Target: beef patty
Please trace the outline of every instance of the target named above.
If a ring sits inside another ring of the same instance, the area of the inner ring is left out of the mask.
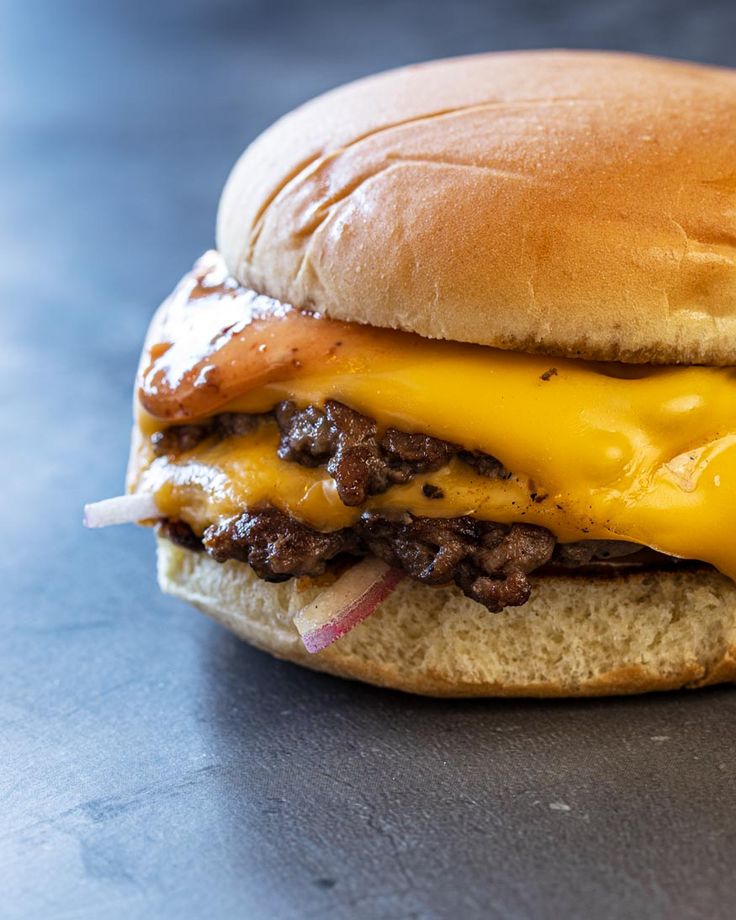
[[[268,581],[283,581],[292,577],[317,576],[342,559],[370,554],[405,572],[409,577],[428,585],[458,584],[464,594],[496,613],[509,606],[523,606],[532,592],[528,575],[570,572],[605,574],[647,567],[668,568],[687,563],[629,543],[610,541],[587,541],[571,544],[558,544],[552,534],[544,528],[523,524],[506,525],[469,518],[388,517],[372,512],[364,513],[354,526],[331,532],[319,532],[270,506],[208,527],[200,539],[181,521],[164,521],[160,526],[161,535],[190,550],[204,550],[220,563],[232,559],[250,564],[258,576]]]
[[[204,550],[220,563],[230,559],[248,563],[263,580],[282,581],[292,577],[318,576],[341,558],[374,555],[428,586],[455,583],[468,596],[493,612],[526,603],[532,590],[528,575],[576,571],[597,574],[648,567],[672,567],[683,562],[637,545],[618,541],[587,541],[559,544],[551,532],[539,526],[482,521],[469,517],[437,518],[365,512],[353,526],[329,533],[315,530],[270,506],[209,526],[199,539],[183,521],[165,521],[159,526],[163,535],[189,550]],[[275,419],[281,433],[278,455],[283,460],[311,467],[324,466],[333,478],[343,504],[356,507],[397,483],[405,483],[418,474],[436,471],[456,456],[484,477],[507,478],[511,475],[495,457],[423,434],[407,433],[392,427],[380,434],[376,422],[335,400],[327,400],[323,407],[312,405],[300,409],[291,401],[280,403],[272,413],[260,416],[225,412],[202,423],[171,427],[152,436],[153,450],[159,455],[177,454],[191,449],[204,439],[246,435],[264,419]],[[427,498],[442,498],[442,490],[426,482],[423,491]]]
[[[283,460],[309,467],[324,466],[334,480],[341,501],[348,506],[359,506],[370,496],[386,491],[392,484],[405,483],[417,475],[438,470],[457,455],[481,475],[492,478],[507,478],[511,476],[496,458],[479,451],[466,451],[458,445],[423,434],[408,433],[389,426],[381,436],[374,420],[334,400],[327,400],[323,408],[312,404],[301,410],[291,401],[281,402],[272,413],[259,416],[239,413],[223,413],[199,424],[174,426],[152,435],[152,444],[156,455],[178,454],[193,448],[205,439],[249,434],[263,419],[275,418],[281,433],[278,456]]]

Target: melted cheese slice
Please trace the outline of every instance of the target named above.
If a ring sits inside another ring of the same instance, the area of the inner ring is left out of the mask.
[[[377,420],[381,427],[393,425],[409,432],[422,432],[492,454],[516,475],[508,482],[482,478],[460,461],[371,499],[366,507],[398,510],[433,516],[471,515],[503,522],[525,521],[549,528],[560,540],[619,539],[640,543],[669,554],[709,562],[736,578],[736,548],[733,520],[736,509],[736,370],[708,368],[630,368],[620,365],[603,366],[431,341],[404,347],[402,336],[397,334],[395,347],[335,365],[302,369],[299,375],[261,386],[227,404],[227,411],[261,412],[288,398],[303,405],[337,399]],[[275,456],[278,434],[274,425],[265,425],[252,436],[205,443],[174,461],[159,458],[145,471],[140,488],[154,489],[164,513],[187,520],[197,529],[266,500],[321,530],[349,525],[363,509],[346,508],[338,499],[332,479],[323,471],[283,462]],[[445,498],[428,500],[421,491],[425,481],[441,487]],[[143,428],[157,427],[154,419],[146,418]]]

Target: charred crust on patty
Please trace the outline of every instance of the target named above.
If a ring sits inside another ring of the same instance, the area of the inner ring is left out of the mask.
[[[204,550],[218,562],[233,560],[249,564],[260,578],[275,583],[302,576],[318,577],[328,571],[342,570],[350,559],[370,554],[405,572],[409,577],[424,584],[438,586],[454,583],[468,596],[493,612],[526,603],[534,586],[527,576],[547,576],[577,574],[596,577],[613,577],[627,571],[660,570],[699,566],[704,563],[676,559],[639,545],[620,541],[582,541],[574,543],[558,543],[550,532],[538,526],[480,521],[469,517],[449,518],[416,517],[408,513],[364,513],[354,526],[331,532],[320,532],[270,506],[209,526],[200,539],[184,521],[164,520],[159,526],[159,534],[191,552]]]
[[[348,529],[324,533],[307,526],[274,508],[267,508],[253,513],[245,513],[236,518],[213,525],[205,530],[202,541],[204,549],[219,563],[232,559],[248,563],[260,578],[274,582],[283,581],[293,577],[321,575],[324,571],[327,563],[340,553],[349,552],[357,547],[356,536]]]
[[[232,436],[243,436],[253,431],[262,419],[273,418],[281,432],[277,454],[280,459],[309,467],[324,467],[334,480],[341,501],[350,508],[363,504],[370,496],[383,493],[393,485],[407,483],[417,475],[438,471],[456,456],[485,478],[508,479],[511,475],[499,460],[484,452],[463,450],[459,445],[422,433],[412,433],[390,426],[380,435],[376,421],[336,400],[327,400],[323,407],[311,403],[302,409],[292,400],[280,402],[269,414],[221,413],[199,424],[171,426],[150,436],[155,456],[175,456],[193,449],[208,438],[223,439]]]

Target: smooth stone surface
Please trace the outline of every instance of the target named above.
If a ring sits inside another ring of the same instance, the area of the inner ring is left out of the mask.
[[[126,458],[131,384],[140,345],[151,310],[212,239],[217,196],[229,168],[245,143],[277,116],[314,94],[350,78],[409,61],[484,49],[545,46],[620,47],[736,65],[734,3],[634,2],[317,2],[5,0],[0,31],[0,407],[3,552],[0,556],[0,795],[0,912],[4,918],[409,918],[732,918],[736,893],[736,785],[733,762],[736,693],[729,689],[600,702],[438,702],[383,692],[302,671],[253,651],[201,616],[156,591],[151,535],[135,527],[85,533],[80,524],[82,502],[120,492]]]

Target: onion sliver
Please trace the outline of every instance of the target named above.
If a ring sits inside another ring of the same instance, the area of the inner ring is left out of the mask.
[[[132,494],[106,499],[95,503],[84,505],[84,525],[89,528],[96,528],[129,523],[161,517],[153,496],[149,494]]]
[[[375,558],[367,558],[350,569],[295,615],[294,623],[308,652],[313,653],[321,651],[351,630],[372,613],[380,603],[388,597],[404,577],[404,573]]]

